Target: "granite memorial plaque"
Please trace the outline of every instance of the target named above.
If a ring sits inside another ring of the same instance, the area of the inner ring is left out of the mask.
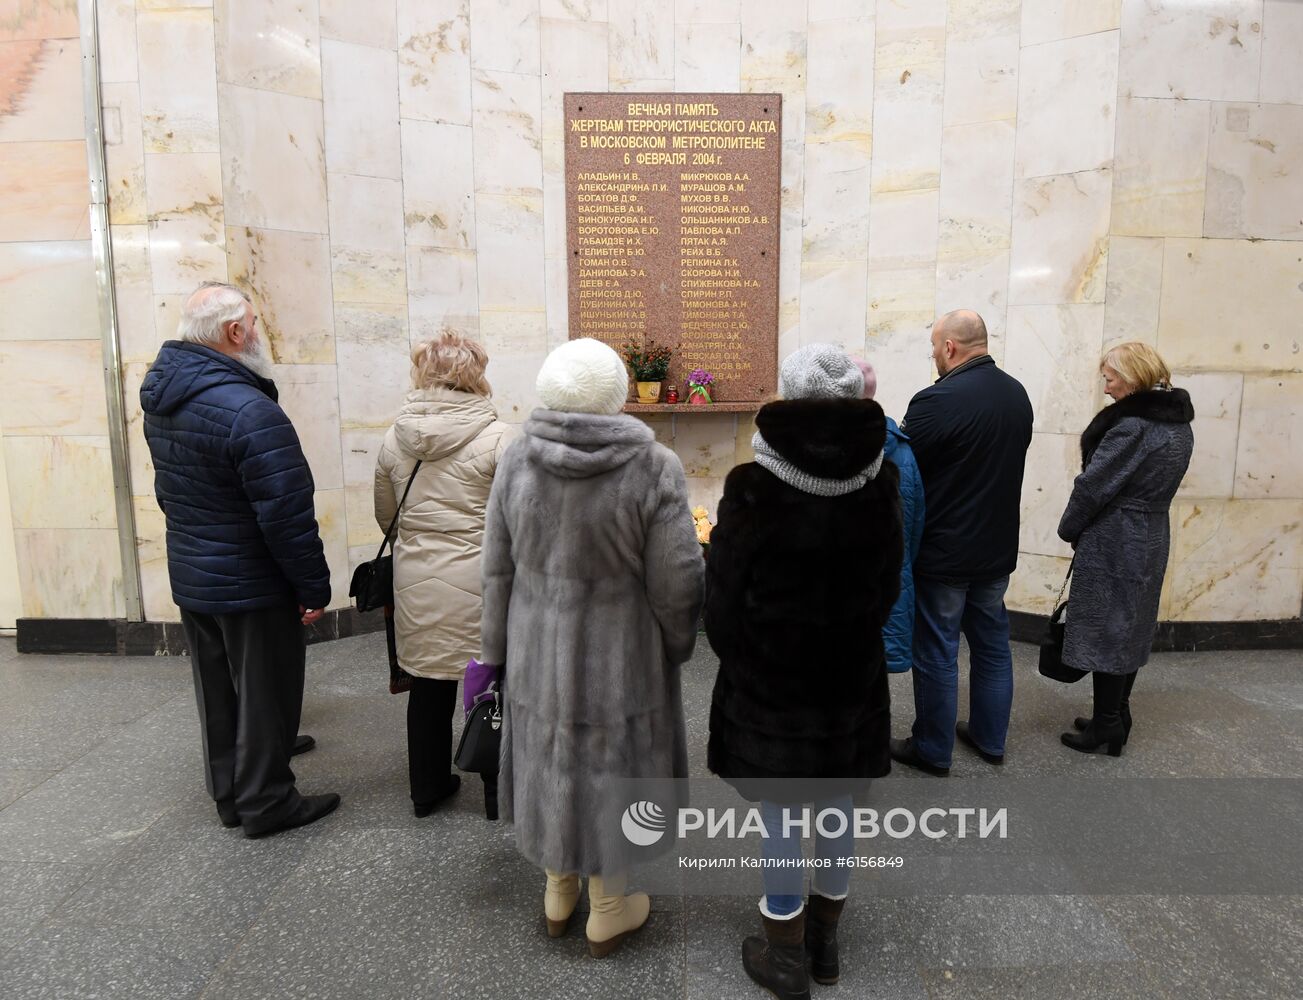
[[[776,392],[781,148],[781,94],[569,93],[564,100],[569,336],[599,338],[618,350],[628,342],[664,344],[674,351],[668,382],[682,384],[691,370],[704,367],[718,379],[712,395],[717,403],[757,403]]]

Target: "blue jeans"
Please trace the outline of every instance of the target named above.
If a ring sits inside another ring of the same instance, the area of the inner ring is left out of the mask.
[[[986,753],[1003,755],[1013,694],[1012,662],[1008,618],[1003,599],[1008,585],[1008,576],[989,581],[962,583],[917,578],[915,624],[913,644],[913,680],[916,716],[911,733],[918,756],[937,767],[950,767],[957,719],[958,685],[958,650],[961,631],[970,648],[970,676],[969,731],[975,743]]]
[[[848,892],[851,868],[843,862],[855,855],[853,831],[853,803],[850,794],[815,804],[809,811],[809,828],[816,841],[816,857],[827,862],[828,867],[816,868],[813,879],[814,892],[831,898],[844,898]],[[802,857],[802,805],[781,805],[769,802],[761,802],[761,815],[768,836],[763,840],[762,857],[767,861],[799,861]],[[762,871],[766,908],[771,916],[781,917],[796,913],[804,902],[805,869],[798,867],[775,868],[765,867]],[[840,813],[845,818],[844,831],[832,838],[819,832],[819,815],[829,810],[821,825],[829,831],[837,830],[843,823],[832,813]],[[784,820],[784,814],[790,812],[793,822],[789,830]]]

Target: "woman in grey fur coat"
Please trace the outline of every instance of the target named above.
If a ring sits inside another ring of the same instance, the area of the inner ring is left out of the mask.
[[[518,850],[548,873],[544,909],[550,935],[563,934],[578,900],[580,875],[589,875],[590,914],[586,929],[591,953],[601,958],[646,921],[650,903],[645,893],[624,894],[629,848],[618,823],[628,779],[686,779],[687,751],[678,667],[692,655],[702,598],[704,565],[688,504],[683,466],[642,421],[620,413],[628,393],[628,376],[616,352],[594,339],[571,340],[548,355],[539,373],[537,390],[545,408],[535,410],[498,466],[488,508],[483,551],[482,663],[504,665],[504,731],[499,781],[500,815],[515,824]]]
[[[1074,720],[1079,733],[1063,733],[1063,743],[1087,754],[1103,747],[1117,757],[1131,730],[1129,699],[1137,670],[1147,662],[1156,626],[1170,543],[1169,509],[1191,459],[1193,409],[1187,391],[1171,387],[1169,368],[1149,345],[1130,341],[1110,349],[1101,363],[1106,393],[1116,401],[1094,417],[1082,437],[1083,472],[1077,477],[1057,533],[1076,550],[1063,653],[1064,663],[1092,673],[1094,692],[1093,717]]]

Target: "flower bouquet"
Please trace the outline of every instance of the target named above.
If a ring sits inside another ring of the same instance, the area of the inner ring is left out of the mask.
[[[709,519],[707,509],[703,506],[696,506],[691,512],[694,520],[697,539],[702,546],[703,556],[709,550],[710,537],[713,526]]]
[[[710,388],[715,380],[714,376],[704,369],[696,368],[689,374],[687,382],[689,389],[689,403],[698,405],[709,404],[713,403]]]

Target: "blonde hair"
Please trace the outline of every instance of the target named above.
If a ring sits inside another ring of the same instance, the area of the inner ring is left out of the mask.
[[[491,387],[484,374],[488,361],[488,354],[480,343],[455,331],[445,330],[432,339],[419,343],[412,351],[412,384],[415,389],[443,388],[476,394],[487,397],[491,395]]]
[[[1132,341],[1115,345],[1106,352],[1101,361],[1101,370],[1106,366],[1112,368],[1126,382],[1138,390],[1157,388],[1170,388],[1172,376],[1168,367],[1156,350],[1144,342]]]

